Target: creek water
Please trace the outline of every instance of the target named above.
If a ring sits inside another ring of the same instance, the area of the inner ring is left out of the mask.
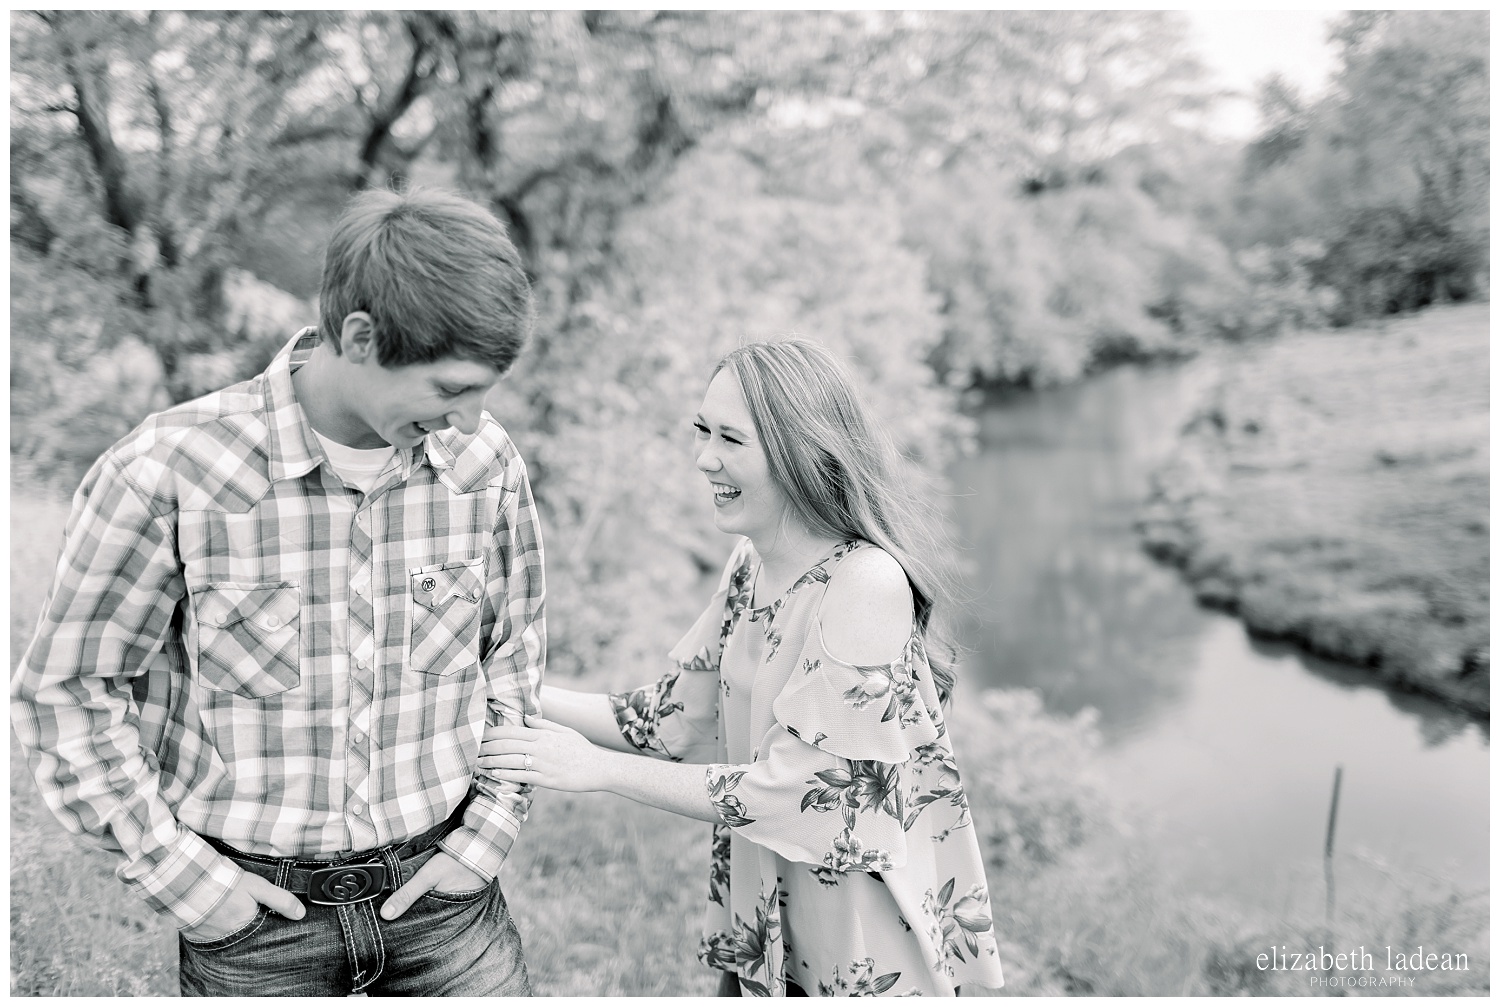
[[[1199,607],[1179,572],[1153,561],[1141,548],[1133,522],[1153,469],[1171,452],[1183,421],[1222,367],[1212,355],[1182,365],[1120,368],[1064,389],[1012,394],[979,410],[980,451],[952,471],[955,526],[973,564],[974,604],[964,641],[975,649],[965,669],[971,685],[1037,689],[1049,710],[1067,715],[1089,706],[1098,711],[1104,771],[1113,795],[1151,828],[1163,854],[1197,885],[1267,902],[1288,899],[1288,888],[1321,868],[1335,766],[1343,767],[1335,841],[1337,869],[1352,875],[1443,879],[1471,890],[1488,887],[1489,778],[1487,729],[1436,703],[1382,689],[1360,670],[1304,656],[1294,648],[1253,640],[1235,618]]]

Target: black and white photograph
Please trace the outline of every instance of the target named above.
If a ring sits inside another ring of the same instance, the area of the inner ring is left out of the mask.
[[[1490,11],[1199,10],[17,10],[10,12],[10,994],[17,997],[1488,996],[1490,992]]]

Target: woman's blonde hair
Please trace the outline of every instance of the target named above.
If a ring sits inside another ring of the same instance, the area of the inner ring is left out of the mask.
[[[900,563],[913,590],[917,627],[923,638],[939,696],[945,701],[953,688],[956,653],[936,615],[944,615],[951,602],[952,567],[930,502],[919,499],[900,470],[900,457],[891,439],[862,401],[847,369],[824,347],[802,338],[745,344],[723,357],[713,372],[729,369],[736,377],[765,451],[771,476],[811,532],[840,539],[861,539],[882,548]]]

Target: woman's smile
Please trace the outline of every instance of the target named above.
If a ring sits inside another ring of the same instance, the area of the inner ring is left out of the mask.
[[[766,455],[737,379],[731,372],[721,371],[711,380],[695,422],[695,464],[710,484],[714,502],[716,526],[723,532],[763,538],[763,545],[771,541],[786,509],[786,499],[771,476]]]

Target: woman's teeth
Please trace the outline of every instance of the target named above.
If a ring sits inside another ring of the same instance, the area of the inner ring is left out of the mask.
[[[712,486],[715,492],[715,498],[717,502],[727,502],[739,496],[741,491],[737,488],[723,484],[713,483]]]

